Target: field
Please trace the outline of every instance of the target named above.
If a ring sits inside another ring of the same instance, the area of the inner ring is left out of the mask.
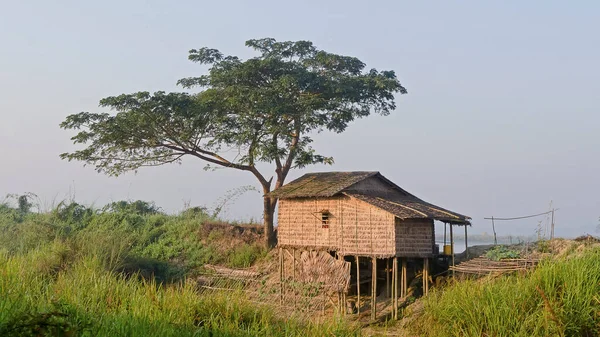
[[[341,320],[334,319],[326,323],[312,323],[297,319],[280,317],[269,307],[257,305],[246,300],[243,293],[209,294],[199,292],[191,280],[196,270],[205,263],[220,264],[236,267],[245,267],[269,257],[257,240],[258,235],[249,230],[239,231],[244,225],[223,224],[202,209],[190,209],[178,215],[164,215],[152,204],[142,202],[119,202],[100,209],[93,209],[74,203],[60,205],[51,212],[40,214],[5,205],[0,206],[0,336],[293,336],[320,335],[350,336],[358,334],[357,330]]]
[[[405,313],[412,316],[408,329],[414,336],[600,336],[600,246],[595,241],[579,242],[557,239],[559,240],[538,242],[538,249],[549,254],[534,271],[522,274],[497,277],[490,276],[478,279],[470,279],[454,282],[444,288],[439,288],[422,301]]]
[[[600,245],[593,240],[582,242],[559,240],[538,242],[537,250],[547,256],[534,271],[520,274],[453,281],[433,288],[428,297],[418,299],[403,309],[400,322],[382,322],[365,328],[352,320],[352,315],[317,322],[294,316],[285,317],[273,307],[252,302],[243,292],[200,292],[193,278],[205,263],[234,267],[245,267],[265,264],[277,257],[261,248],[260,229],[253,225],[223,223],[203,208],[193,208],[176,215],[163,214],[153,203],[138,202],[118,202],[96,209],[73,203],[62,203],[49,212],[41,213],[13,205],[0,204],[0,336],[345,336],[368,335],[433,336],[600,336]]]

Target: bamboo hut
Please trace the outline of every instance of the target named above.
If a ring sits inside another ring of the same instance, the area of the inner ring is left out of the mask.
[[[429,260],[439,254],[435,240],[434,219],[450,225],[451,241],[453,224],[465,226],[470,224],[470,218],[426,202],[409,193],[377,172],[324,172],[307,174],[273,191],[269,195],[279,199],[278,220],[278,246],[281,251],[280,268],[284,268],[284,255],[296,257],[296,251],[318,251],[325,252],[346,263],[354,263],[351,274],[355,274],[358,311],[361,306],[360,297],[364,276],[368,277],[371,284],[370,294],[372,319],[376,317],[376,297],[383,288],[391,301],[393,316],[397,315],[398,298],[406,295],[407,261],[422,261],[424,293],[428,288],[428,278]],[[377,274],[385,274],[385,288],[377,285]],[[351,268],[340,268],[350,274]],[[398,266],[398,259],[401,259],[401,272]]]

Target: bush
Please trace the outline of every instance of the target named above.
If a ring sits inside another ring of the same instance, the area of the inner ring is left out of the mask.
[[[492,260],[497,261],[504,259],[515,259],[520,258],[520,254],[518,251],[510,249],[505,246],[501,245],[497,246],[495,246],[486,252],[486,257]]]

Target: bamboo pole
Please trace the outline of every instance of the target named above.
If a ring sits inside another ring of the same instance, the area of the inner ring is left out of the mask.
[[[465,237],[465,248],[466,256],[467,260],[469,258],[468,245],[467,227],[467,226],[465,223],[464,227]]]
[[[339,290],[338,291],[338,302],[340,313],[340,314],[345,315],[345,295],[343,291]],[[337,259],[340,261],[344,261],[344,259],[343,255],[339,254],[339,252],[337,252]]]
[[[494,237],[494,245],[497,245],[497,238],[496,234],[495,227],[494,217],[492,215],[491,219],[493,231]]]
[[[554,239],[554,227],[555,229],[554,217],[555,209],[552,209],[551,218],[551,233],[550,238],[553,239]]]
[[[447,223],[444,222],[444,246],[446,245],[447,241]]]
[[[404,256],[402,259],[402,279],[401,296],[402,298],[406,297],[406,293],[408,292],[408,289],[406,277],[406,259]]]
[[[395,256],[393,260],[393,267],[392,265],[393,273],[393,283],[392,287],[393,297],[392,304],[393,302],[393,316],[396,321],[398,318],[398,258]]]
[[[356,269],[357,289],[357,313],[361,314],[360,313],[360,305],[361,307],[360,298],[360,271],[359,256],[356,256]]]
[[[453,231],[453,227],[452,224],[449,224],[450,232],[450,236],[451,254],[451,264],[453,268],[455,265],[454,245]],[[454,276],[454,269],[452,272],[452,276]]]
[[[371,319],[374,321],[376,318],[376,307],[377,285],[377,258],[373,256],[372,261],[372,277],[371,298]]]
[[[429,260],[428,258],[424,258],[423,261],[423,295],[427,295],[427,294],[429,291]]]
[[[389,258],[385,260],[386,266],[385,264],[386,270],[386,297],[391,298],[390,287],[390,260]]]

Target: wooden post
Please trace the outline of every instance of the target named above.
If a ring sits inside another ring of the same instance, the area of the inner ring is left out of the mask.
[[[424,258],[423,261],[423,295],[427,295],[427,294],[429,291],[429,260],[428,258]]]
[[[339,289],[337,290],[338,294],[338,302],[340,313],[340,314],[345,315],[346,309],[345,305],[346,305],[345,299],[345,295],[343,291]],[[344,256],[336,252],[337,258],[340,261],[344,261]]]
[[[467,228],[467,224],[464,224],[465,240],[465,248],[466,256],[467,260],[469,258],[468,245]]]
[[[494,217],[492,216],[491,218],[493,230],[494,238],[494,245],[497,245],[497,238],[496,234],[495,227]]]
[[[393,298],[392,302],[393,308],[393,317],[396,321],[398,318],[398,260],[396,256],[393,258],[392,275],[392,284],[393,282],[392,288]]]
[[[445,246],[447,241],[447,223],[444,222],[444,241],[443,245]]]
[[[386,297],[391,298],[390,287],[390,260],[389,258],[385,260],[386,262]]]
[[[402,266],[401,285],[401,298],[405,298],[407,295],[407,261],[405,257],[403,258],[402,259]]]
[[[371,300],[371,319],[374,321],[376,318],[376,308],[377,286],[377,258],[373,256],[372,261],[372,279]]]
[[[449,224],[450,228],[450,236],[451,254],[451,264],[453,268],[455,265],[454,246],[453,232],[453,228],[452,224]],[[453,269],[452,271],[452,275],[453,277],[455,273]]]
[[[555,226],[554,221],[554,215],[555,209],[552,209],[551,218],[551,233],[550,238],[553,239],[554,239],[554,230]]]
[[[360,305],[361,307],[360,298],[360,271],[359,256],[356,256],[356,269],[357,289],[357,313],[361,314],[360,313]]]

